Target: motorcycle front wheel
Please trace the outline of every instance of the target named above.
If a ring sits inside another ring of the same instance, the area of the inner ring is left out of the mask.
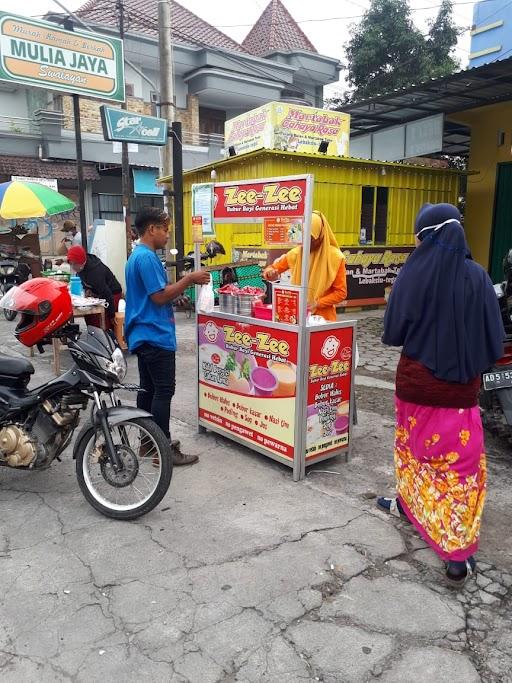
[[[17,311],[8,309],[3,309],[4,316],[6,320],[11,322],[11,321],[15,320],[15,319],[17,315]]]
[[[104,437],[101,431],[91,427],[79,444],[76,455],[76,472],[79,486],[86,500],[98,511],[108,517],[120,520],[133,520],[151,511],[163,499],[170,485],[172,474],[172,456],[169,442],[159,427],[149,418],[134,418],[112,427],[111,433],[115,448],[124,466],[119,472],[115,472],[108,458]]]

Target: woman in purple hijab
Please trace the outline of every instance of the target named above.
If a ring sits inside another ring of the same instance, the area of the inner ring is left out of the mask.
[[[476,569],[474,554],[478,548],[480,525],[486,490],[486,466],[482,426],[478,404],[480,375],[502,356],[505,335],[496,296],[490,279],[484,269],[472,260],[466,242],[458,210],[450,204],[426,204],[419,212],[415,223],[416,248],[402,269],[392,289],[384,321],[383,343],[403,347],[396,377],[396,430],[394,456],[397,485],[397,498],[378,498],[378,506],[394,515],[407,518],[446,563],[446,577],[451,585],[462,585]]]

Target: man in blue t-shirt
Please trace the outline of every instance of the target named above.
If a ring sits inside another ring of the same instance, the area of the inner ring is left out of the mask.
[[[166,272],[156,253],[156,249],[166,249],[169,229],[169,216],[157,207],[145,207],[138,212],[135,219],[135,227],[140,239],[126,264],[126,295],[125,334],[130,352],[137,355],[141,390],[137,398],[137,406],[153,415],[155,421],[169,439],[170,404],[175,390],[175,362],[176,340],[174,314],[171,302],[193,284],[203,285],[209,283],[210,277],[206,271],[199,271],[188,274],[175,284],[168,284]],[[199,456],[182,454],[177,441],[171,441],[174,465],[185,465],[197,462]]]

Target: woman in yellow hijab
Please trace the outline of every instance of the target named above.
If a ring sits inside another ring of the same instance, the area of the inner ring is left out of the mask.
[[[311,312],[329,321],[336,321],[336,306],[346,298],[347,293],[345,259],[338,245],[334,234],[324,215],[315,210],[312,215],[308,291],[308,303],[311,307]],[[278,279],[279,275],[287,270],[291,270],[291,283],[295,285],[301,285],[302,251],[302,246],[292,249],[265,269],[263,275],[265,279],[272,281]]]

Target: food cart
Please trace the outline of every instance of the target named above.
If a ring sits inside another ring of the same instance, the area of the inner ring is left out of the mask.
[[[304,478],[306,466],[342,453],[349,455],[352,425],[356,323],[350,320],[313,325],[307,309],[307,287],[309,268],[309,247],[302,258],[301,286],[294,286],[282,282],[275,285],[272,309],[256,301],[247,307],[248,294],[237,294],[231,306],[215,307],[211,310],[197,312],[197,360],[198,366],[197,405],[199,429],[214,431],[292,468],[294,481]],[[214,226],[221,223],[251,223],[262,230],[284,249],[302,244],[309,245],[313,190],[313,175],[214,183],[211,188]],[[199,244],[196,244],[196,257],[199,264]]]

